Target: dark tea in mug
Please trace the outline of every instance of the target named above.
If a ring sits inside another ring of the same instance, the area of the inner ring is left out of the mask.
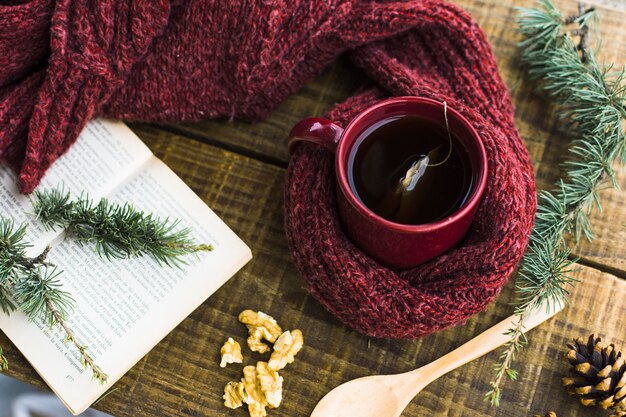
[[[397,223],[412,225],[418,225],[430,223],[446,218],[459,210],[471,195],[474,177],[468,153],[462,143],[446,127],[422,117],[407,115],[384,119],[364,131],[353,147],[348,161],[347,174],[351,189],[361,202],[373,212],[387,220]]]

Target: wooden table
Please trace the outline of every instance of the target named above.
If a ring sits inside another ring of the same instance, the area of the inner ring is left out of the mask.
[[[246,416],[245,410],[226,410],[222,404],[222,387],[229,381],[241,378],[241,367],[219,368],[219,348],[228,335],[244,340],[246,331],[237,321],[237,313],[248,307],[273,314],[287,328],[301,328],[305,336],[305,347],[295,362],[284,371],[284,404],[278,409],[269,411],[269,416],[308,416],[321,397],[338,384],[367,374],[403,372],[431,362],[512,313],[513,279],[487,310],[465,324],[416,341],[374,340],[361,335],[341,324],[307,293],[289,256],[282,225],[283,182],[288,158],[284,137],[297,121],[309,115],[320,115],[355,91],[364,80],[355,75],[348,60],[342,58],[295,95],[282,103],[266,121],[254,125],[224,120],[166,126],[132,125],[133,130],[211,207],[251,246],[255,258],[151,351],[116,385],[116,389],[96,407],[119,417],[142,416]],[[583,242],[573,250],[579,258],[578,285],[566,310],[530,334],[530,346],[519,355],[516,365],[520,372],[519,382],[507,383],[500,408],[493,408],[483,401],[498,354],[493,353],[439,379],[419,395],[406,410],[404,416],[526,416],[555,409],[562,416],[602,416],[606,413],[584,409],[559,386],[565,367],[562,360],[563,344],[571,338],[596,333],[626,350],[626,252],[621,243],[626,241],[626,210],[622,202],[626,195],[616,189],[601,192],[604,211],[592,215],[596,238],[593,243]],[[478,21],[488,34],[517,109],[517,123],[533,160],[539,189],[548,188],[559,176],[559,163],[566,154],[567,142],[553,111],[533,90],[518,65],[512,7],[531,5],[530,0],[458,0]],[[604,59],[621,67],[626,61],[626,4],[625,0],[593,0],[602,13]],[[11,363],[9,375],[45,388],[44,383],[4,336],[0,334],[0,345],[4,346]],[[557,5],[572,13],[577,6],[572,0],[559,0]],[[626,188],[626,173],[618,176],[622,188]]]

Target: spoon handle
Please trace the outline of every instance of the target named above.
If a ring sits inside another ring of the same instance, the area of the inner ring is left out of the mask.
[[[423,367],[411,372],[420,379],[420,385],[424,386],[428,384],[443,375],[467,363],[488,353],[504,344],[510,340],[510,335],[507,334],[510,329],[515,327],[519,320],[519,316],[512,315],[474,338],[458,348],[435,361]],[[525,320],[524,333],[549,319],[562,310],[564,306],[562,304],[558,304],[549,309],[544,307],[530,311]]]

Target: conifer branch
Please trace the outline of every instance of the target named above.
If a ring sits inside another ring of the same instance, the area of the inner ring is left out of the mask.
[[[625,101],[626,91],[624,70],[611,74],[611,68],[599,65],[587,44],[589,32],[597,21],[596,11],[581,6],[579,15],[565,19],[550,0],[540,0],[541,9],[518,9],[518,24],[524,39],[520,44],[523,61],[531,78],[538,80],[557,105],[562,123],[567,124],[574,139],[570,145],[571,159],[564,163],[565,175],[552,190],[540,192],[535,223],[527,251],[522,260],[517,282],[517,313],[519,321],[509,334],[511,338],[495,368],[496,374],[486,398],[494,405],[498,405],[505,374],[514,379],[517,374],[512,368],[515,352],[525,346],[525,338],[519,336],[528,312],[535,308],[552,308],[558,303],[565,302],[576,280],[571,276],[576,259],[572,259],[565,241],[566,234],[573,233],[577,243],[582,236],[591,241],[593,235],[589,216],[594,208],[601,210],[598,192],[609,184],[618,187],[613,168],[614,161],[624,162],[626,156],[623,124],[626,116]],[[565,27],[569,24],[575,24],[579,27],[568,33]],[[580,36],[580,43],[576,45],[570,35]]]
[[[182,256],[191,253],[214,250],[210,244],[196,244],[190,237],[190,229],[177,230],[178,220],[161,219],[137,210],[130,204],[109,204],[105,198],[95,205],[85,194],[75,201],[70,201],[70,194],[58,189],[50,191],[36,191],[33,202],[34,211],[47,229],[64,228],[68,236],[82,243],[95,243],[97,254],[110,259],[136,257],[148,254],[160,264],[179,265],[184,262]],[[62,290],[58,278],[62,271],[46,260],[51,247],[46,247],[42,253],[33,258],[26,257],[26,249],[31,246],[24,240],[26,230],[25,226],[14,227],[13,220],[0,217],[0,309],[8,314],[20,308],[30,319],[41,317],[48,326],[57,326],[63,331],[66,340],[78,350],[82,365],[92,371],[93,378],[104,384],[108,377],[89,354],[87,346],[80,343],[67,322],[67,317],[73,308],[74,302],[70,294]],[[0,372],[9,366],[0,347]]]
[[[58,303],[48,294],[44,294],[45,302],[50,325],[57,324],[62,328],[66,336],[66,340],[72,343],[79,352],[82,365],[92,370],[92,377],[101,383],[106,383],[108,379],[108,375],[104,373],[100,367],[96,364],[94,360],[89,354],[87,350],[87,346],[80,344],[77,340],[73,331],[66,322],[64,313],[58,308]]]
[[[530,311],[528,310],[519,315],[514,327],[508,330],[507,334],[510,338],[508,342],[504,345],[505,348],[499,357],[500,362],[494,366],[495,374],[495,379],[490,384],[491,389],[486,393],[486,397],[490,399],[492,405],[497,407],[500,405],[501,391],[501,387],[504,382],[505,376],[511,380],[517,380],[518,372],[510,367],[511,363],[514,361],[516,352],[528,343],[524,331],[524,321]]]
[[[196,244],[190,237],[190,229],[175,230],[179,224],[179,220],[162,219],[135,209],[131,204],[110,204],[104,197],[96,204],[85,194],[81,194],[77,200],[72,201],[69,194],[58,188],[54,190],[35,191],[33,205],[35,213],[47,229],[64,228],[69,236],[81,243],[94,243],[98,254],[109,259],[121,259],[149,255],[160,264],[177,265],[185,262],[181,258],[185,255],[197,252],[214,250],[211,244]]]
[[[0,217],[0,308],[7,314],[19,308],[32,320],[42,318],[45,324],[51,327],[58,325],[65,334],[66,338],[79,352],[84,366],[92,370],[93,377],[102,383],[106,382],[107,376],[94,362],[93,358],[89,354],[86,347],[78,342],[66,320],[74,305],[74,301],[70,294],[60,289],[59,275],[63,272],[56,267],[45,261],[50,249],[49,245],[39,256],[31,258],[26,255],[26,249],[31,246],[24,241],[26,229],[23,225],[16,228],[12,220]],[[4,371],[9,367],[0,347],[0,371]]]

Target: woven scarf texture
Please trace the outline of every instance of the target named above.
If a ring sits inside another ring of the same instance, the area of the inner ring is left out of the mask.
[[[285,192],[285,228],[295,263],[313,296],[345,323],[370,336],[408,338],[424,335],[463,321],[485,307],[496,296],[523,254],[530,234],[536,204],[533,175],[528,156],[514,124],[512,104],[482,30],[463,10],[439,0],[403,1],[314,0],[193,1],[140,0],[131,2],[119,0],[0,0],[0,158],[17,170],[21,192],[30,194],[51,164],[71,146],[88,120],[95,116],[144,121],[169,122],[192,121],[221,116],[255,120],[266,117],[274,107],[347,50],[357,70],[366,72],[373,86],[353,96],[326,115],[344,126],[358,111],[390,95],[417,95],[443,101],[463,114],[479,132],[489,155],[489,181],[473,226],[462,246],[422,266],[404,272],[384,268],[355,248],[342,232],[335,205],[333,155],[311,144],[300,145],[289,163]]]

